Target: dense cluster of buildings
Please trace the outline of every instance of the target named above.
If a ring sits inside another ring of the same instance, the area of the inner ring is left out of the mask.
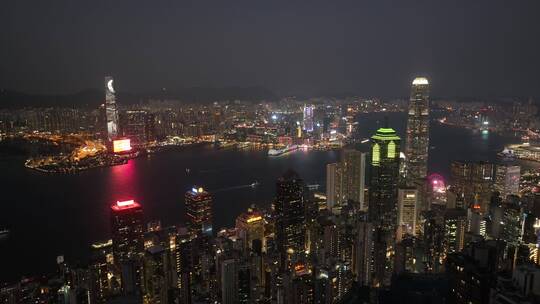
[[[71,268],[61,257],[58,261],[59,274],[48,280],[28,280],[0,289],[0,303],[46,303],[53,299],[61,303],[105,303],[110,300],[125,299],[147,303],[388,303],[402,302],[475,304],[492,303],[539,303],[540,296],[540,194],[520,191],[520,166],[512,162],[453,161],[448,185],[439,174],[428,174],[429,140],[429,81],[425,78],[416,78],[412,84],[404,152],[401,152],[402,140],[388,122],[370,138],[369,152],[352,145],[341,150],[341,161],[327,165],[326,194],[318,193],[308,187],[296,172],[288,170],[276,182],[275,199],[270,209],[250,208],[236,218],[235,227],[215,231],[213,223],[213,195],[199,185],[186,192],[184,199],[186,213],[183,225],[166,227],[157,222],[144,222],[144,204],[132,200],[115,202],[111,207],[111,240],[92,245],[93,258],[88,267]],[[297,120],[290,129],[276,122],[276,128],[285,128],[287,134],[315,134],[319,127],[324,137],[326,123],[320,124],[313,107],[308,105],[301,109],[302,121]],[[271,119],[277,121],[290,114],[282,107],[281,113],[267,109]],[[330,129],[340,127],[329,122]],[[127,116],[140,114],[125,112]]]
[[[129,138],[133,146],[142,148],[165,144],[206,141],[220,143],[224,148],[233,144],[252,145],[271,145],[281,147],[296,145],[325,148],[339,147],[348,143],[355,130],[355,116],[359,113],[366,113],[380,111],[403,111],[404,102],[398,101],[384,102],[374,99],[352,98],[345,99],[315,98],[304,101],[288,98],[277,101],[262,101],[258,102],[234,100],[199,104],[184,103],[177,100],[150,99],[141,104],[124,104],[118,103],[113,78],[108,76],[104,80],[105,102],[98,108],[29,108],[0,110],[0,138],[39,133],[56,134],[83,134],[90,139],[109,142],[119,138]]]
[[[527,101],[513,100],[507,100],[496,103],[489,103],[478,101],[471,101],[461,102],[444,100],[440,100],[436,102],[437,107],[444,110],[445,114],[439,118],[441,123],[460,126],[478,130],[486,134],[490,132],[501,133],[507,135],[513,135],[517,133],[524,133],[531,138],[538,139],[540,134],[540,120],[538,117],[538,107],[531,97]]]

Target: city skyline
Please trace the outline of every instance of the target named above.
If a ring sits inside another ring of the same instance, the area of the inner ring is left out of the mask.
[[[67,181],[92,176],[80,173],[111,174],[97,189],[109,189],[114,202],[106,201],[111,221],[100,235],[83,246],[92,256],[84,262],[75,264],[76,254],[58,255],[56,267],[63,276],[57,279],[64,284],[33,299],[50,298],[56,293],[74,303],[103,303],[115,299],[132,299],[133,303],[161,303],[175,299],[181,303],[208,302],[235,303],[277,300],[286,303],[342,302],[377,297],[382,304],[400,293],[399,280],[419,275],[436,294],[435,299],[473,299],[461,282],[477,283],[475,277],[459,274],[461,268],[482,273],[487,278],[500,268],[518,275],[531,272],[536,275],[540,254],[532,248],[538,237],[535,187],[527,185],[523,176],[540,183],[536,170],[522,169],[516,158],[531,158],[527,155],[510,152],[536,148],[536,107],[531,103],[512,103],[501,108],[479,104],[460,109],[455,103],[434,103],[436,117],[431,117],[429,133],[410,132],[418,100],[425,102],[428,92],[422,87],[413,89],[409,102],[385,102],[368,99],[348,100],[323,99],[308,105],[302,100],[287,99],[276,103],[216,102],[210,105],[181,105],[173,110],[168,103],[137,105],[114,104],[119,123],[117,136],[109,138],[109,121],[105,105],[93,110],[51,108],[44,112],[38,109],[10,110],[3,113],[1,145],[24,140],[36,150],[43,144],[52,143],[73,151],[67,155],[35,153],[24,163],[23,169],[44,178],[64,175]],[[503,133],[509,125],[523,126],[533,141],[517,147],[506,144],[500,153],[489,149],[489,138]],[[492,159],[477,161],[452,155],[453,143],[473,138],[482,142]],[[426,149],[423,167],[407,166],[407,153],[400,150],[416,137],[429,138],[436,149]],[[469,258],[484,264],[484,259],[468,253],[483,248],[502,248],[494,259],[516,260],[515,264],[497,264],[486,271],[462,263]],[[0,299],[16,298],[26,291],[49,285],[23,280],[0,292]],[[507,290],[493,291],[495,286],[483,280],[478,289],[484,298],[489,294],[505,297]],[[456,291],[448,294],[435,283],[443,277]],[[20,226],[12,225],[2,232],[15,241]],[[464,131],[449,143],[439,132]],[[214,160],[227,155],[238,157],[215,166]],[[56,223],[74,229],[79,226],[62,219]],[[106,79],[105,92],[115,92],[110,79]],[[152,190],[165,193],[155,198],[143,194]],[[448,182],[437,171],[446,166]],[[416,78],[412,85],[424,85],[429,81]],[[410,184],[406,172],[412,171],[416,181]],[[309,164],[309,159],[317,155],[327,157]],[[168,199],[181,208],[163,205]],[[428,299],[431,293],[412,293]],[[81,218],[94,218],[97,214],[90,212]],[[146,174],[146,183],[138,181]]]
[[[8,1],[0,12],[0,38],[7,43],[0,50],[0,181],[0,304],[385,304],[389,303],[456,304],[540,304],[540,113],[538,77],[540,47],[539,2],[531,0],[425,1],[410,3],[393,0],[376,1],[232,2],[123,0],[82,2]]]

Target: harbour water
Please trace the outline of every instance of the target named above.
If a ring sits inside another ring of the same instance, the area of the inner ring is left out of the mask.
[[[295,169],[308,184],[320,184],[322,192],[325,184],[325,164],[339,160],[339,151],[307,151],[299,150],[276,157],[269,157],[266,150],[252,150],[216,149],[210,145],[169,151],[156,154],[149,158],[139,158],[131,160],[125,165],[95,169],[73,174],[46,174],[24,168],[24,157],[0,157],[0,182],[2,189],[0,204],[0,229],[6,228],[10,230],[9,240],[0,242],[0,282],[17,280],[23,275],[29,276],[54,271],[56,255],[65,255],[68,262],[85,261],[88,256],[90,243],[110,238],[109,206],[117,200],[134,199],[143,205],[146,220],[161,220],[163,225],[179,224],[184,222],[183,193],[196,184],[208,189],[214,196],[214,229],[232,226],[237,215],[253,203],[267,208],[271,203],[275,194],[275,180],[289,168]],[[432,123],[429,172],[437,172],[448,178],[450,161],[457,159],[494,160],[497,152],[503,149],[505,144],[518,142],[515,139]],[[389,116],[390,126],[395,128],[403,138],[406,122],[406,114],[399,113],[363,115],[359,116],[359,137],[366,138],[382,125],[385,116]]]

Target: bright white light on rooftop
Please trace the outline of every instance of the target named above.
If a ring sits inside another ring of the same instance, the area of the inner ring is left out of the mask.
[[[428,85],[429,83],[427,79],[428,78],[422,77],[418,77],[414,79],[412,83],[414,85]]]

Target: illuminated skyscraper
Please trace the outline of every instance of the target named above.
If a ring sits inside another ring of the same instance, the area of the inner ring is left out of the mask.
[[[118,113],[116,104],[115,91],[113,84],[114,82],[112,76],[106,76],[105,79],[105,105],[106,111],[107,133],[107,137],[110,142],[118,136]]]
[[[173,266],[170,257],[169,258],[170,252],[161,246],[157,245],[158,246],[152,246],[145,251],[142,265],[143,275],[142,285],[143,303],[171,303],[171,291],[173,287],[174,275]]]
[[[303,126],[305,131],[308,132],[312,132],[314,128],[313,110],[313,106],[311,105],[305,105],[303,111]]]
[[[141,205],[133,200],[126,201],[119,201],[111,206],[112,224],[112,236],[114,261],[116,265],[135,257],[143,252],[144,248],[144,242],[143,235],[144,231],[143,216],[143,210]]]
[[[129,110],[124,112],[119,116],[120,128],[119,132],[122,136],[130,139],[132,144],[136,145],[140,145],[145,144],[150,141],[154,139],[154,115],[143,110]]]
[[[222,262],[221,267],[221,287],[222,303],[229,304],[238,303],[238,262],[233,259],[229,259]]]
[[[362,286],[370,286],[371,284],[373,269],[373,257],[372,255],[374,250],[373,233],[374,229],[372,223],[368,222],[358,222],[356,229],[356,235],[354,239],[354,247],[353,270],[356,277],[356,281]]]
[[[416,233],[417,211],[419,200],[418,190],[413,187],[409,188],[399,188],[398,193],[398,238],[401,239],[401,237],[407,234],[415,237]]]
[[[352,201],[358,204],[358,207],[361,211],[366,209],[364,197],[365,183],[365,168],[366,154],[354,149],[342,149],[341,163],[343,172],[343,180],[342,178],[344,199]]]
[[[397,196],[399,173],[400,138],[393,129],[387,127],[378,129],[375,135],[371,137],[372,141],[371,156],[371,175],[369,193],[370,196],[368,212],[370,222],[374,225],[375,232],[374,237],[375,246],[373,260],[374,258],[374,269],[373,278],[375,286],[389,285],[392,272],[397,220]]]
[[[276,241],[279,252],[284,255],[288,253],[300,252],[304,251],[305,225],[304,181],[300,178],[296,172],[289,170],[283,176],[278,179],[276,186],[276,200],[275,204],[276,228]]]
[[[327,201],[328,207],[333,207],[348,201],[354,201],[360,210],[365,210],[367,207],[365,203],[364,193],[365,189],[365,179],[366,153],[361,152],[354,149],[343,149],[341,155],[341,161],[338,163],[332,163],[327,165],[326,187]]]
[[[124,294],[136,294],[140,292],[141,277],[140,268],[140,259],[144,250],[144,236],[143,211],[141,205],[133,200],[119,201],[111,206],[112,216],[112,234],[114,263],[121,269],[121,276],[122,290]]]
[[[446,187],[446,183],[443,177],[436,173],[434,173],[429,175],[427,182],[427,190],[429,198],[428,199],[428,204],[446,205],[447,199]],[[454,208],[454,206],[446,207],[449,208]],[[428,206],[423,205],[427,208]]]
[[[473,207],[478,208],[483,212],[487,212],[490,200],[494,178],[494,164],[487,162],[453,161],[451,164],[451,184],[454,192],[456,193],[458,201],[463,202],[464,207]]]
[[[500,196],[504,199],[509,195],[519,195],[520,173],[520,166],[518,165],[501,164],[496,166],[495,187],[496,191],[500,192]]]
[[[397,211],[397,186],[399,174],[399,160],[400,138],[392,128],[380,128],[372,138],[371,161],[372,170],[371,171],[369,209],[369,218],[371,222],[376,223],[386,229],[394,229],[397,223],[396,219]]]
[[[446,253],[460,252],[464,248],[464,243],[467,220],[467,215],[465,210],[461,209],[446,209],[444,213],[444,225],[445,249]]]
[[[91,245],[91,262],[89,266],[91,274],[92,272],[89,294],[89,296],[91,303],[105,303],[108,297],[119,291],[112,287],[116,285],[110,283],[112,282],[116,283],[118,279],[114,274],[112,270],[113,256],[112,240],[107,240],[109,241],[96,243]]]
[[[341,201],[342,197],[341,193],[342,193],[341,189],[342,181],[341,183],[342,177],[342,171],[341,167],[339,163],[331,163],[326,165],[326,185],[327,207],[332,208]]]
[[[212,236],[213,231],[212,220],[212,196],[201,187],[195,187],[191,190],[186,192],[185,198],[187,221],[187,226],[189,231],[192,236],[196,236],[205,235]]]
[[[407,175],[410,180],[419,178],[423,178],[427,176],[427,169],[429,142],[429,83],[426,78],[420,77],[414,79],[412,83],[412,88],[408,113],[406,149],[407,162]]]
[[[518,203],[508,202],[503,205],[503,212],[501,224],[501,233],[500,238],[506,242],[508,246],[513,246],[515,249],[521,243],[522,239],[522,233],[524,217],[524,213]]]
[[[246,248],[253,249],[253,243],[255,240],[259,240],[264,248],[264,230],[265,222],[262,213],[256,210],[249,208],[247,212],[243,213],[236,218],[236,227],[244,236]]]
[[[192,291],[191,289],[192,273],[194,269],[193,250],[193,241],[189,232],[186,227],[181,227],[178,229],[177,240],[177,246],[175,250],[176,260],[175,258],[176,265],[177,283],[177,287],[179,290],[179,303],[184,304],[191,303]]]

